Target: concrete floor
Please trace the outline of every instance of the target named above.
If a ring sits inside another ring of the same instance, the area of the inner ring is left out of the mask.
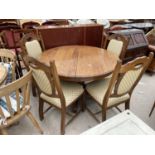
[[[145,73],[137,86],[134,91],[131,98],[131,106],[130,110],[140,118],[147,124],[155,130],[155,110],[150,118],[148,115],[155,100],[155,75],[154,73],[151,77],[148,73]],[[51,135],[56,135],[60,134],[60,113],[58,110],[54,109],[49,110],[45,115],[45,117],[43,121],[39,121],[38,110],[38,98],[36,97],[31,96],[31,103],[32,107],[31,111],[34,115],[37,121],[38,121],[44,132],[44,134]],[[90,115],[86,110],[85,112],[81,112],[73,122],[66,127],[66,135],[77,135],[96,125],[97,125],[97,123]],[[19,123],[10,127],[8,130],[9,134],[16,135],[29,135],[38,134],[38,130],[32,125],[28,118],[24,117],[25,118],[21,119]],[[107,116],[109,118],[113,116],[120,112],[116,111],[118,110],[113,109],[109,110],[108,109]],[[86,102],[86,104],[96,109],[97,107],[89,97],[87,97]],[[120,106],[121,110],[122,109],[124,107]]]

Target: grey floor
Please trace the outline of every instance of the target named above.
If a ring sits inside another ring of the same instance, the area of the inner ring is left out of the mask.
[[[147,124],[155,130],[155,110],[150,118],[148,115],[155,100],[155,75],[154,73],[151,77],[148,73],[145,73],[137,86],[134,91],[131,98],[131,106],[130,110],[140,118]],[[45,115],[45,117],[43,121],[39,121],[38,110],[38,98],[31,95],[31,102],[32,108],[31,110],[35,117],[37,121],[38,121],[44,132],[44,134],[52,135],[56,135],[60,134],[60,113],[58,110],[54,109],[49,110]],[[92,117],[91,117],[87,111],[83,112],[81,112],[73,122],[66,127],[66,135],[77,135],[98,124],[97,123]],[[8,130],[9,134],[16,135],[33,135],[39,134],[35,127],[34,127],[28,119],[28,118],[24,117],[20,122],[15,125],[11,126]],[[97,109],[96,105],[88,96],[86,99],[86,104],[92,108]],[[108,119],[114,116],[118,113],[119,113],[117,110],[113,109],[109,110],[108,109],[107,115]],[[122,105],[120,108],[123,109]]]

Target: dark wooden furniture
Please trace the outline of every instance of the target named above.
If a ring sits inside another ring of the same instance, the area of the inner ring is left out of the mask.
[[[153,29],[147,33],[146,36],[147,39],[149,44],[148,47],[149,51],[153,52],[154,54],[155,52],[155,29]],[[153,73],[154,71],[155,73],[155,55],[151,63],[148,68],[149,71]]]
[[[69,81],[83,82],[87,81],[100,79],[105,77],[109,75],[114,69],[117,62],[117,57],[112,53],[108,52],[108,51],[101,48],[94,47],[88,46],[81,46],[76,45],[72,46],[63,46],[55,48],[50,49],[46,51],[44,51],[39,59],[40,61],[46,63],[47,65],[50,61],[55,60],[55,62],[60,78]]]
[[[18,40],[20,39],[20,35],[18,34],[14,35],[13,30],[17,30],[21,29],[19,25],[15,23],[1,23],[0,26],[0,32],[2,32],[1,35],[2,33],[1,37],[3,40],[3,44],[4,42],[3,47],[5,48],[13,50],[15,53],[17,58],[16,69],[16,78],[18,78],[22,76],[23,75],[21,67],[19,52],[21,51],[19,51],[14,39]]]
[[[145,55],[147,55],[148,51],[148,42],[143,31],[142,30],[134,29],[126,29],[128,30],[123,30],[111,31],[108,33],[113,34],[121,34],[128,38],[129,42],[126,53],[124,58],[124,62],[127,62],[136,58],[137,57]]]
[[[46,26],[36,27],[37,31],[41,33],[45,46],[46,49],[48,49],[59,46],[68,45],[87,45],[92,46],[101,47],[101,43],[103,30],[103,26],[101,25],[96,24],[93,24],[89,25],[77,25],[73,26],[69,25],[61,26]]]
[[[69,24],[68,20],[64,19],[51,19],[53,20],[48,20],[42,23],[42,25],[69,25]]]
[[[155,55],[151,63],[148,68],[148,72],[149,70],[152,74],[153,73],[155,72]],[[148,46],[149,50],[150,51],[154,53],[155,53],[155,46],[154,45],[150,45]]]
[[[33,21],[27,21],[29,22],[25,22],[22,24],[22,28],[25,29],[34,29],[36,27],[40,26],[40,23]]]

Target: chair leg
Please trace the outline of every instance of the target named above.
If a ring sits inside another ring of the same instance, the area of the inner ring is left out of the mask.
[[[67,110],[61,109],[61,135],[64,135],[65,133],[65,115],[66,111]]]
[[[39,117],[41,121],[44,119],[44,111],[43,113],[44,106],[44,102],[39,96]]]
[[[81,111],[84,112],[86,108],[85,101],[85,97],[84,99],[85,95],[83,94],[80,100]]]
[[[130,100],[129,100],[125,102],[125,110],[130,109]]]
[[[37,95],[36,88],[34,83],[33,82],[32,80],[32,94],[35,98]]]
[[[150,112],[149,117],[150,117],[155,107],[155,101]]]
[[[103,107],[102,110],[102,122],[106,120],[106,108]]]
[[[8,133],[6,129],[0,129],[0,130],[3,136],[4,135],[8,135]]]
[[[27,115],[28,117],[36,128],[38,129],[41,134],[43,134],[43,131],[36,120],[35,119],[31,112],[28,112]]]

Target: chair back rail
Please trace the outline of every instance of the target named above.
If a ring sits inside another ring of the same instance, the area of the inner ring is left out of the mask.
[[[8,125],[17,119],[24,113],[28,110],[30,109],[30,101],[29,103],[30,97],[30,86],[31,78],[32,74],[30,70],[26,75],[19,79],[11,83],[0,88],[0,98],[5,100],[6,102],[6,106],[7,110],[10,115],[11,116],[6,119],[9,120],[7,124]],[[10,97],[14,92],[14,98],[16,99],[16,103],[13,104]],[[2,109],[2,107],[0,107],[0,113],[1,117],[5,117],[4,113]],[[24,101],[22,102],[22,104],[20,100]],[[12,110],[14,109],[15,111]],[[15,107],[16,105],[16,109]]]
[[[4,49],[0,49],[0,62],[6,63],[10,64],[9,63],[11,64],[12,74],[12,80],[15,80],[15,71],[16,61],[16,57],[12,50],[6,49],[2,48]]]
[[[111,34],[113,35],[108,36],[110,35],[104,35],[105,39],[104,38],[104,43],[102,43],[102,46],[103,48],[108,50],[108,48],[111,52],[116,53],[116,54],[122,61],[125,56],[126,51],[128,44],[129,41],[122,35],[118,34]]]
[[[113,74],[108,88],[104,99],[103,100],[103,106],[107,107],[107,105],[109,97],[120,97],[126,94],[132,94],[132,92],[146,70],[150,63],[153,58],[154,54],[152,53],[150,53],[148,57],[144,56],[145,57],[140,57],[126,64],[122,65],[121,66],[121,61],[119,60],[116,66],[115,70]]]
[[[43,92],[44,93],[48,96],[51,97],[60,98],[61,103],[62,107],[65,107],[65,100],[63,92],[61,87],[60,80],[58,76],[55,64],[55,62],[53,61],[49,63],[51,64],[47,65],[42,63],[31,57],[27,57],[29,65],[29,66],[32,71],[33,78],[34,78],[37,85],[37,87],[39,91],[39,93]],[[43,80],[44,82],[44,83],[42,82]]]

